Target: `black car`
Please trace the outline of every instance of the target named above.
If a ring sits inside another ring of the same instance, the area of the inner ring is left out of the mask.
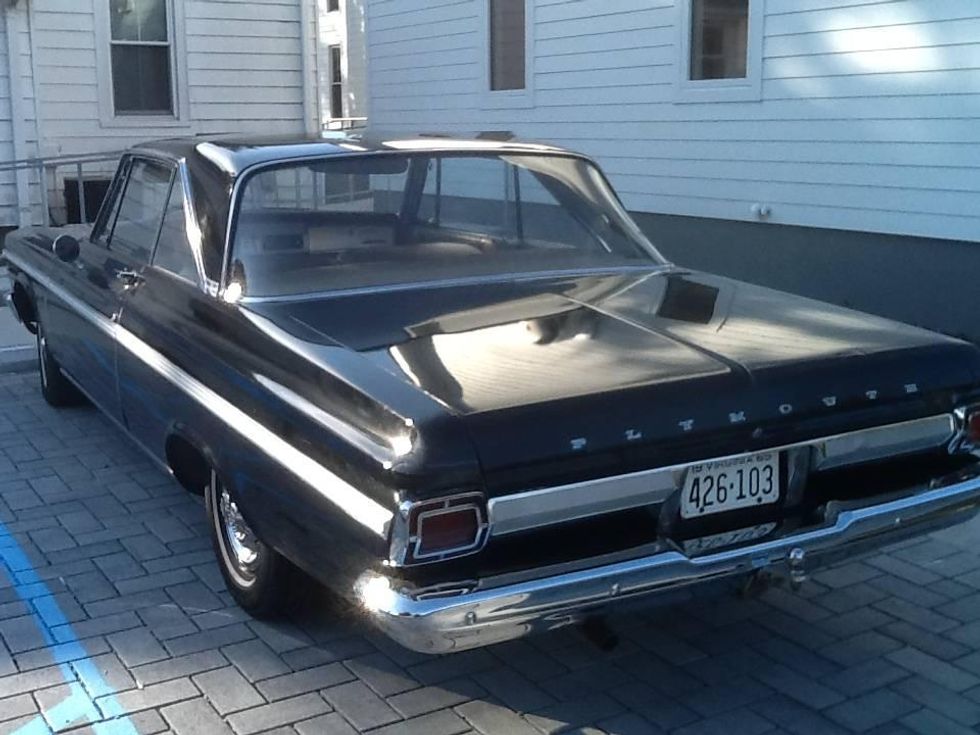
[[[139,146],[125,156],[94,228],[22,229],[7,238],[6,255],[15,282],[11,305],[37,338],[43,394],[56,407],[88,398],[118,424],[190,492],[204,494],[219,562],[233,597],[253,615],[272,614],[306,573],[352,600],[405,647],[428,652],[458,651],[588,619],[624,602],[711,581],[782,570],[799,582],[816,566],[967,519],[976,513],[980,492],[975,443],[980,435],[980,353],[973,345],[901,324],[676,266],[666,261],[631,220],[595,162],[559,148],[494,140],[347,134],[309,140],[177,140]]]

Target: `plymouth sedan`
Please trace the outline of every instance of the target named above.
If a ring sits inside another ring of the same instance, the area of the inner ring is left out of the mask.
[[[404,646],[429,653],[457,651],[580,622],[719,580],[740,581],[778,573],[800,583],[815,567],[971,518],[980,503],[980,351],[970,344],[909,326],[670,264],[637,227],[593,160],[558,148],[489,138],[384,137],[351,133],[308,140],[177,140],[139,146],[124,156],[97,221],[91,227],[23,229],[6,238],[13,309],[37,339],[41,389],[50,405],[93,402],[191,493],[202,494],[218,560],[231,594],[252,615],[272,615],[310,576],[343,595]]]

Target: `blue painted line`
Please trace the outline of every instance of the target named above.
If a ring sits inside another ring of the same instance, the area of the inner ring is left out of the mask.
[[[56,665],[60,668],[65,683],[69,685],[70,693],[62,702],[18,729],[13,735],[47,735],[75,725],[90,724],[97,735],[138,735],[138,731],[127,717],[123,716],[123,709],[114,696],[116,692],[105,680],[80,643],[71,625],[48,588],[4,524],[0,521],[0,555],[15,592],[26,604]]]

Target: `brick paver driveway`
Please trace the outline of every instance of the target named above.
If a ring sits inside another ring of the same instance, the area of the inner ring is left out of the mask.
[[[642,617],[615,619],[622,645],[604,654],[571,631],[441,659],[417,656],[382,638],[320,593],[304,604],[291,621],[273,625],[252,621],[232,606],[212,558],[201,505],[155,468],[93,408],[54,412],[39,399],[35,376],[0,376],[0,733],[39,733],[79,727],[98,733],[311,733],[408,732],[427,734],[552,732],[564,729],[616,733],[704,733],[973,732],[980,720],[980,559],[976,524],[821,574],[798,595],[777,588],[754,600],[689,603]]]

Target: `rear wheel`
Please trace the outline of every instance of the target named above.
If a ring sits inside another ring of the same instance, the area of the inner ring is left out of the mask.
[[[297,570],[282,556],[259,539],[245,520],[234,497],[212,469],[205,499],[213,544],[226,585],[235,601],[250,614],[258,618],[274,617],[285,609],[291,597],[291,582],[298,577]]]
[[[36,340],[41,388],[42,395],[48,404],[54,407],[63,407],[77,405],[84,401],[82,394],[66,377],[50,351],[41,322],[38,319],[36,331]]]

